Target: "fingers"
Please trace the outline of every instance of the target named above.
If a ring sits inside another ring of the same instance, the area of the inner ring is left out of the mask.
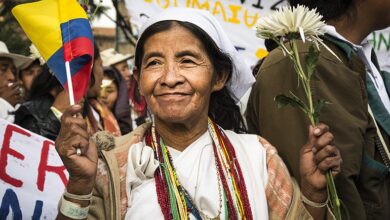
[[[75,116],[76,114],[76,117],[79,113],[81,118],[83,117],[81,117],[82,111],[82,107],[80,105],[76,104],[77,105],[70,106],[66,109],[61,118],[61,121],[66,120],[70,120],[67,118],[71,118]]]
[[[60,154],[60,155],[68,157],[76,154],[76,150],[80,149],[82,154],[87,151],[89,143],[89,134],[88,134],[86,121],[83,119],[81,114],[82,108],[80,105],[74,105],[66,109],[61,118],[61,129],[56,141],[56,146]]]
[[[321,150],[323,148],[328,145],[334,145],[334,138],[333,133],[329,132],[329,128],[326,124],[320,123],[314,127],[310,125],[309,132],[309,144],[313,151],[313,152],[317,152]]]
[[[318,163],[318,168],[322,173],[326,173],[329,170],[331,170],[334,176],[341,172],[341,166],[342,160],[340,154],[336,154],[338,155],[325,157],[322,161]]]
[[[69,157],[75,155],[76,155],[77,149],[78,148],[80,149],[82,154],[88,151],[89,143],[89,139],[86,139],[82,136],[77,134],[71,138],[63,141],[60,147],[57,149],[60,155],[67,157]]]
[[[329,131],[329,127],[326,124],[320,123],[317,125],[316,125],[313,132],[314,136],[318,137],[325,133]]]

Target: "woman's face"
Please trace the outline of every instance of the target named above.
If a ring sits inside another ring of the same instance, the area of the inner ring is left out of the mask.
[[[118,96],[118,89],[113,79],[109,78],[105,76],[103,79],[103,81],[102,86],[100,92],[99,101],[106,105],[110,110],[113,110],[115,104]]]
[[[139,86],[140,92],[145,98],[149,107],[157,119],[170,123],[192,123],[201,119],[207,119],[210,95],[214,91],[222,89],[224,81],[215,79],[213,66],[205,51],[203,44],[188,30],[176,24],[168,30],[160,32],[153,35],[146,40],[144,46],[144,53],[140,70],[134,72],[139,80]]]
[[[117,69],[120,73],[122,77],[126,83],[126,84],[128,88],[130,87],[131,77],[131,73],[129,68],[129,64],[128,66],[127,61],[123,61],[114,65],[115,69]]]

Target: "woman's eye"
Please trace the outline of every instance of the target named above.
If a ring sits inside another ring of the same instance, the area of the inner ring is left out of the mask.
[[[154,60],[152,61],[148,63],[147,62],[147,67],[151,66],[155,66],[160,64],[160,62],[156,60]]]
[[[193,60],[189,59],[184,59],[183,58],[182,63],[187,64],[194,64],[195,62]]]

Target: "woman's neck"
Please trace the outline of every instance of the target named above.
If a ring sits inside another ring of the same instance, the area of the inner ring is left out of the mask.
[[[155,117],[155,123],[156,129],[161,137],[164,141],[166,145],[171,147],[179,151],[183,151],[191,144],[207,131],[208,127],[208,117],[200,120],[194,120],[189,122],[183,123],[167,123]]]

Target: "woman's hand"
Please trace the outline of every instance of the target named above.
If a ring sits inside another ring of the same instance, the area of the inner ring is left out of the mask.
[[[334,145],[334,137],[329,131],[329,127],[326,125],[321,123],[314,127],[310,126],[309,130],[308,141],[301,149],[300,163],[301,185],[301,191],[309,200],[316,202],[324,202],[327,198],[327,187],[325,174],[329,169],[334,176],[340,173],[342,160],[338,149]]]
[[[67,108],[61,118],[61,129],[55,143],[56,149],[69,173],[69,181],[67,187],[67,191],[74,194],[83,195],[91,193],[94,185],[96,174],[98,157],[95,144],[91,141],[88,133],[86,121],[81,117],[82,107],[79,105],[75,105]],[[81,155],[77,155],[76,150],[78,147],[81,151]]]

